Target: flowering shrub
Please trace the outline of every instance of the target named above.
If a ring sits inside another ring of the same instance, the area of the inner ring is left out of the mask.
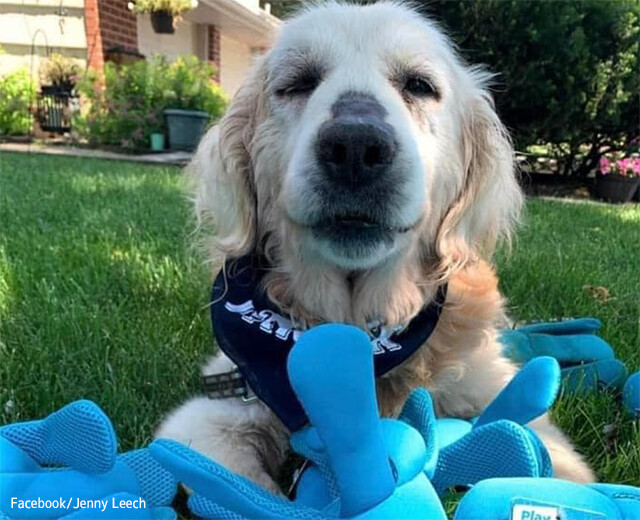
[[[601,157],[599,164],[599,173],[602,175],[608,175],[610,174],[633,178],[640,177],[640,156],[636,154],[628,157],[617,157],[610,154]]]
[[[36,98],[36,93],[35,86],[27,70],[21,69],[0,77],[0,135],[25,135],[29,133],[32,127],[33,121],[31,110],[35,104]]]
[[[226,108],[226,97],[220,88],[211,79],[215,71],[212,66],[193,57],[182,57],[171,63],[161,57],[155,57],[148,61],[139,61],[130,65],[116,66],[110,63],[105,65],[103,81],[94,73],[90,73],[77,85],[82,98],[83,110],[73,121],[74,130],[79,136],[87,139],[90,144],[117,146],[134,150],[148,147],[149,135],[154,132],[165,132],[165,124],[163,113],[164,108],[186,108],[208,112],[212,121],[220,117]]]

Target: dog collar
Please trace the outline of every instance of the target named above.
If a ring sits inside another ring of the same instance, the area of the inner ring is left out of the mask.
[[[290,351],[303,331],[295,327],[290,317],[271,302],[264,291],[262,281],[269,268],[268,264],[258,256],[250,255],[239,259],[228,261],[222,271],[217,275],[212,291],[210,308],[214,335],[219,347],[237,366],[237,370],[228,373],[204,376],[205,388],[211,398],[232,397],[241,397],[246,400],[251,399],[253,392],[270,408],[291,431],[296,431],[306,425],[309,420],[290,385],[287,373],[287,359]],[[446,284],[439,287],[435,299],[424,307],[405,327],[399,327],[389,330],[383,325],[372,324],[367,332],[371,339],[376,377],[382,376],[405,361],[423,345],[437,325],[446,296],[447,288]]]

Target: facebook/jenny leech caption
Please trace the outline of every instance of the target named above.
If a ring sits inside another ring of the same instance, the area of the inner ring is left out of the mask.
[[[131,499],[123,499],[119,497],[113,496],[103,499],[82,499],[78,497],[74,497],[42,500],[44,499],[38,498],[23,500],[16,497],[11,497],[11,509],[42,509],[46,510],[55,509],[62,509],[71,511],[83,509],[95,509],[104,512],[107,508],[114,509],[146,509],[146,503],[143,498]]]

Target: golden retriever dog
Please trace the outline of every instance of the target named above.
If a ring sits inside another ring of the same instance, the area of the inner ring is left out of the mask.
[[[523,198],[516,180],[512,146],[487,90],[488,74],[463,62],[438,26],[399,3],[383,2],[365,6],[331,3],[309,8],[285,24],[271,49],[256,62],[219,125],[206,133],[191,166],[195,207],[201,230],[209,239],[208,255],[213,262],[257,253],[267,258],[272,269],[264,281],[268,298],[303,328],[322,322],[346,322],[365,328],[374,321],[391,328],[406,325],[433,299],[440,285],[449,284],[438,325],[417,353],[377,380],[381,414],[395,416],[412,389],[421,386],[431,391],[438,415],[468,418],[478,415],[513,376],[517,368],[502,356],[495,329],[506,313],[491,258],[497,240],[508,236],[518,218]],[[263,402],[244,403],[240,398],[218,399],[195,397],[167,416],[156,436],[174,438],[276,492],[275,475],[287,453],[288,431]],[[595,475],[547,415],[531,423],[550,451],[557,477],[578,482],[592,481]],[[222,352],[206,364],[205,374],[227,372],[234,364]]]

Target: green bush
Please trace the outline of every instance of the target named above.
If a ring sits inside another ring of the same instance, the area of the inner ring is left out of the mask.
[[[167,72],[165,92],[163,98],[167,108],[172,108],[190,110],[199,110],[220,116],[226,108],[227,100],[219,86],[212,82],[211,78],[215,73],[215,68],[206,62],[202,62],[193,56],[183,56],[171,63]]]
[[[640,3],[635,0],[618,0],[611,2],[596,0],[582,0],[543,2],[526,2],[518,0],[431,0],[424,2],[426,11],[442,22],[470,62],[487,64],[489,69],[497,73],[495,95],[500,115],[512,131],[518,148],[522,150],[536,144],[552,144],[551,149],[557,157],[560,172],[584,174],[593,169],[602,153],[621,149],[638,134],[640,68],[638,40],[640,36]]]
[[[33,120],[31,110],[35,107],[36,95],[35,86],[27,70],[21,69],[0,77],[0,135],[22,135],[29,134],[32,128]]]
[[[192,57],[181,57],[172,63],[161,57],[155,57],[147,61],[139,61],[130,65],[116,66],[107,62],[104,71],[104,79],[91,72],[77,86],[82,97],[83,111],[74,119],[74,130],[80,137],[84,137],[93,145],[117,146],[130,149],[147,149],[149,144],[149,135],[154,132],[165,132],[165,124],[163,113],[164,108],[182,108],[206,111],[213,121],[220,117],[226,108],[226,97],[220,88],[211,79],[215,72],[213,66]]]

